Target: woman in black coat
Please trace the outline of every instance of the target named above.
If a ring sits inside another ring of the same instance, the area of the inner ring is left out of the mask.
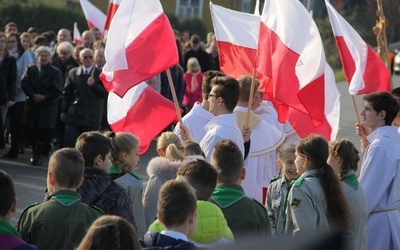
[[[23,77],[22,82],[22,87],[27,97],[24,115],[25,138],[31,142],[33,154],[31,161],[31,165],[41,165],[41,159],[40,157],[44,150],[44,147],[50,143],[53,137],[58,111],[58,101],[62,91],[63,85],[63,80],[61,71],[50,64],[51,53],[51,49],[45,46],[41,46],[35,51],[38,59],[38,64],[28,67],[26,72]]]

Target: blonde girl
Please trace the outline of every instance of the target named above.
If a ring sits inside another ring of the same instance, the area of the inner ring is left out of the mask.
[[[133,134],[125,132],[118,132],[116,133],[110,132],[105,133],[111,140],[112,147],[111,158],[112,166],[108,169],[108,173],[111,175],[115,182],[125,189],[128,195],[135,219],[138,236],[141,237],[146,233],[146,229],[144,217],[144,209],[142,201],[142,197],[143,187],[142,178],[134,172],[137,168],[137,164],[140,160],[139,155],[139,141]]]
[[[192,108],[196,101],[197,102],[201,102],[202,100],[202,92],[201,87],[203,79],[203,75],[204,75],[201,71],[201,69],[198,60],[194,57],[192,57],[188,59],[187,66],[187,72],[184,73],[185,89],[183,100],[183,106],[184,104],[187,108],[187,112],[188,111]]]
[[[265,205],[267,209],[270,221],[271,227],[271,233],[273,237],[281,237],[284,233],[284,229],[286,221],[286,215],[285,213],[287,205],[287,200],[290,188],[291,188],[293,183],[299,176],[294,161],[296,157],[295,154],[295,144],[286,144],[279,148],[277,154],[277,162],[280,169],[280,175],[272,179],[268,188],[266,203]]]
[[[327,162],[332,168],[334,173],[341,181],[343,191],[350,208],[351,218],[351,222],[349,230],[349,236],[348,249],[357,249],[355,250],[367,249],[367,244],[366,227],[368,216],[368,207],[364,191],[362,187],[359,183],[355,173],[358,167],[358,163],[360,159],[359,154],[353,143],[346,139],[341,139],[329,143],[329,156]]]
[[[146,223],[147,228],[155,221],[157,213],[157,206],[159,191],[161,187],[165,182],[176,178],[178,168],[180,167],[184,158],[184,150],[181,139],[175,134],[171,132],[164,132],[159,136],[157,143],[157,151],[160,157],[156,157],[150,160],[147,167],[147,173],[149,178],[143,198],[143,203],[145,211]]]

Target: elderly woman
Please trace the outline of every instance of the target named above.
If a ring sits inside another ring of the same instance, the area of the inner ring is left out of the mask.
[[[50,64],[51,53],[51,49],[45,46],[41,46],[35,51],[38,59],[38,63],[27,68],[27,70],[22,79],[22,87],[27,97],[24,115],[24,124],[26,133],[25,138],[31,142],[33,155],[30,161],[32,165],[41,165],[41,155],[44,151],[44,147],[49,144],[53,136],[56,123],[58,108],[58,99],[62,91],[63,85],[63,81],[61,71]]]
[[[74,47],[68,42],[61,42],[57,47],[57,56],[53,58],[51,64],[56,67],[61,71],[63,76],[63,80],[65,80],[68,75],[69,70],[75,67],[78,67],[79,65],[73,57]]]

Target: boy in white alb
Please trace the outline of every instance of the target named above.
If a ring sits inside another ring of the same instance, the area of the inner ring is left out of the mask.
[[[202,95],[203,99],[201,103],[196,102],[190,112],[185,115],[182,119],[183,124],[190,130],[193,138],[195,142],[200,142],[205,135],[207,131],[203,127],[215,116],[209,111],[208,94],[211,90],[211,81],[214,77],[219,76],[224,76],[224,74],[218,71],[211,70],[205,72],[203,78],[202,87],[201,85],[202,91]],[[180,137],[180,124],[178,123],[175,128],[173,132]]]
[[[397,132],[397,128],[391,125],[399,110],[399,106],[395,98],[388,93],[384,92],[369,94],[363,97],[363,104],[364,108],[361,113],[363,120],[363,124],[357,124],[358,130],[364,130],[363,126],[370,128],[371,132],[366,138],[365,144],[370,144],[366,147],[363,158],[360,175],[360,183],[364,189],[367,201],[369,215],[367,225],[367,231],[368,249],[372,250],[377,249],[400,249],[400,214],[397,207],[400,200],[400,142]]]
[[[200,145],[205,155],[208,162],[211,162],[211,155],[216,144],[223,139],[231,139],[238,147],[244,156],[244,145],[242,133],[237,124],[237,119],[236,115],[233,111],[238,101],[239,95],[239,84],[237,80],[231,77],[225,76],[220,76],[213,79],[211,83],[213,87],[208,95],[209,111],[216,116],[204,127],[207,132],[200,142]],[[181,135],[182,139],[193,139],[191,132],[187,127],[181,125]]]
[[[263,195],[263,188],[267,188],[271,179],[275,177],[278,173],[279,168],[277,163],[276,150],[282,144],[285,139],[284,133],[260,118],[260,117],[252,112],[250,112],[249,126],[252,132],[250,138],[251,140],[249,154],[244,163],[246,171],[246,177],[241,184],[247,196],[254,198],[262,204],[264,204],[265,195]],[[238,118],[238,126],[242,128],[245,122],[250,94],[250,89],[252,80],[250,76],[243,76],[238,79],[240,88],[239,100],[235,110],[235,112]],[[255,89],[258,89],[259,82],[256,82]]]

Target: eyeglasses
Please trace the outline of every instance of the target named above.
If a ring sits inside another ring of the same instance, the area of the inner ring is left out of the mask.
[[[87,59],[92,59],[94,57],[92,56],[85,56],[82,58]]]
[[[214,94],[209,94],[211,93],[207,94],[207,99],[210,99],[208,98],[212,97],[218,98],[218,96]]]

